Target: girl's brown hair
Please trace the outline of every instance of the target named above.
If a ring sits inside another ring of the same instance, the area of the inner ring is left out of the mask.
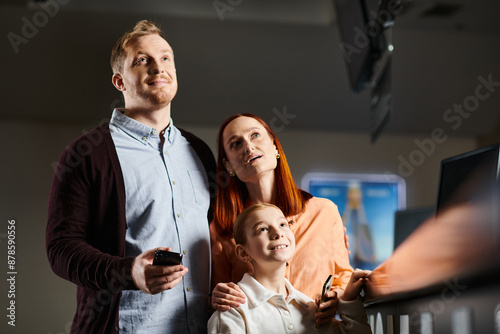
[[[275,208],[281,210],[277,206],[267,203],[258,203],[260,204],[255,204],[248,207],[241,212],[237,217],[234,223],[233,231],[234,233],[234,237],[236,244],[246,245],[247,240],[245,230],[248,220],[253,213],[259,210],[269,207]]]

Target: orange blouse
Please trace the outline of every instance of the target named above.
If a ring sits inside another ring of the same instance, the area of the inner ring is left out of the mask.
[[[343,224],[337,206],[328,199],[314,197],[307,201],[304,213],[286,218],[294,221],[290,228],[294,233],[296,241],[295,253],[287,268],[285,276],[296,289],[314,299],[318,292],[319,294],[328,275],[333,274],[333,281],[332,288],[340,288],[345,289],[353,270],[349,262],[347,250],[345,246]],[[210,225],[212,261],[212,290],[218,283],[239,282],[245,273],[253,271],[251,266],[238,258],[235,253],[235,243],[234,238],[221,237],[216,231],[214,224]]]

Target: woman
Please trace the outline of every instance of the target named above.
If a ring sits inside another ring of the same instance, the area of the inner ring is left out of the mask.
[[[217,174],[220,180],[222,175],[229,173],[229,179],[226,183],[217,182],[217,194],[214,212],[214,220],[210,225],[212,254],[212,285],[215,289],[212,295],[212,307],[221,310],[227,310],[231,307],[237,307],[245,301],[244,296],[234,282],[240,281],[244,274],[253,269],[235,255],[235,243],[232,232],[235,219],[249,205],[257,203],[271,203],[280,208],[290,222],[290,227],[296,237],[296,253],[287,267],[285,276],[297,289],[314,299],[328,276],[333,273],[334,278],[331,291],[327,294],[327,300],[318,307],[326,312],[318,313],[319,324],[329,321],[336,311],[338,300],[349,280],[352,273],[344,240],[343,225],[336,205],[326,199],[316,198],[298,188],[293,179],[282,148],[278,139],[270,127],[260,118],[251,114],[242,114],[230,117],[222,124],[218,137],[218,155]]]

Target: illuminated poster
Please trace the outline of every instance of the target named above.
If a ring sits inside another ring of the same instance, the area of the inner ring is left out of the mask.
[[[396,175],[366,174],[322,174],[310,173],[305,175],[302,181],[302,188],[317,197],[328,198],[337,205],[349,237],[350,249],[350,260],[352,267],[372,270],[392,254],[394,243],[394,212],[406,208],[406,192],[404,179]]]

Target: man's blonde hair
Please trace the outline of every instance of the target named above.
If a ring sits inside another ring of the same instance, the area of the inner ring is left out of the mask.
[[[113,71],[113,74],[122,72],[126,55],[125,48],[127,44],[136,39],[142,36],[155,34],[165,39],[166,39],[164,34],[162,30],[156,25],[152,22],[147,20],[142,20],[137,22],[133,29],[128,31],[120,37],[113,47],[110,60],[110,64]]]

